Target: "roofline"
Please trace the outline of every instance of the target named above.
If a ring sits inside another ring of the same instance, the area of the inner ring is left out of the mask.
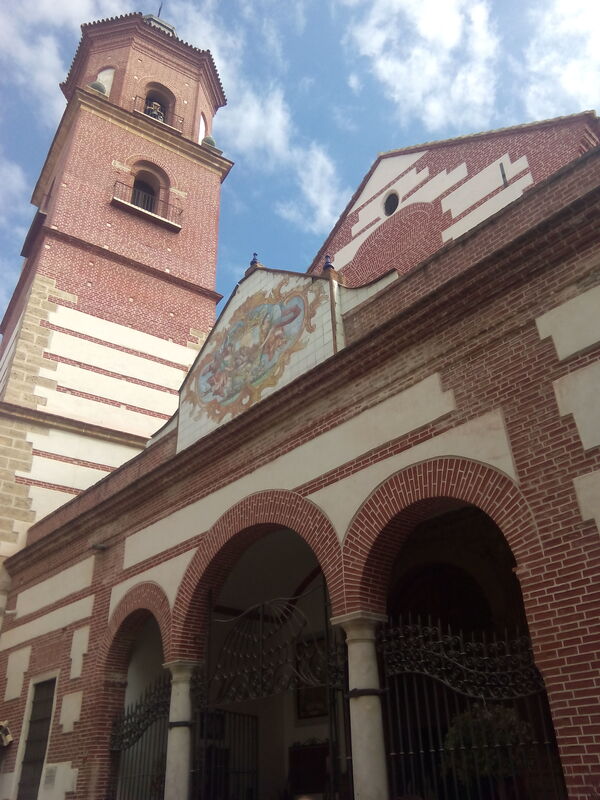
[[[354,204],[379,164],[383,159],[417,151],[425,148],[429,149],[447,147],[468,141],[504,135],[517,131],[534,129],[576,120],[580,118],[588,118],[599,127],[598,133],[600,137],[600,123],[595,110],[587,110],[568,115],[537,121],[455,137],[450,139],[431,141],[379,153],[340,215],[337,221],[311,263],[307,271],[312,275],[312,270],[317,268],[319,262],[326,253],[327,246]]]
[[[60,87],[69,100],[67,93],[70,89],[70,84],[74,77],[74,69],[84,45],[88,39],[88,32],[103,26],[117,23],[134,22],[140,25],[140,30],[162,38],[164,43],[182,48],[188,51],[188,55],[194,56],[198,55],[208,60],[215,80],[211,81],[217,108],[225,106],[227,101],[221,80],[215,63],[210,50],[198,48],[175,36],[171,35],[159,28],[146,22],[144,15],[140,12],[132,12],[127,14],[106,18],[81,24],[82,35],[72,60],[65,80],[61,82]]]
[[[544,127],[588,117],[594,121],[598,121],[596,111],[593,109],[543,120],[519,124],[511,126],[463,135],[443,140],[434,140],[379,153],[375,163],[383,158],[416,151],[425,147],[429,148],[450,146],[464,141],[483,138],[492,136],[509,134],[518,131]]]

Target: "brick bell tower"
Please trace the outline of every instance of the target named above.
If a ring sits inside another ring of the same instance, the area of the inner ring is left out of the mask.
[[[61,86],[68,103],[31,199],[37,211],[23,248],[24,268],[2,323],[3,340],[0,352],[0,468],[2,472],[2,501],[0,505],[0,560],[24,545],[28,527],[137,453],[177,408],[179,385],[215,319],[215,275],[220,185],[233,164],[222,156],[210,135],[215,112],[227,102],[211,55],[178,39],[172,26],[155,17],[135,13],[82,26],[82,38],[66,81]]]

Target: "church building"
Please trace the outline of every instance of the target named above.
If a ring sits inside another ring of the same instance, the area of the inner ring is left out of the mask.
[[[171,25],[155,17],[130,14],[82,26],[82,39],[63,88],[68,103],[32,198],[37,212],[24,246],[24,269],[3,321],[0,357],[0,433],[6,446],[0,526],[5,605],[0,641],[0,800],[592,800],[600,796],[600,127],[594,111],[380,154],[305,273],[266,267],[255,256],[215,323],[215,278],[220,186],[232,165],[211,138],[213,116],[226,100],[211,54],[180,41]]]

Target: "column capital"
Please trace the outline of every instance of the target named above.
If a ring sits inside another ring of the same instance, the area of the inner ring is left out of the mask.
[[[200,662],[183,660],[176,660],[164,663],[163,667],[171,672],[172,680],[173,683],[185,682],[189,682],[195,669],[199,666]]]
[[[376,626],[387,621],[387,616],[376,612],[360,610],[333,617],[330,620],[332,626],[338,626],[342,627],[346,634],[347,640],[366,639],[374,639]]]

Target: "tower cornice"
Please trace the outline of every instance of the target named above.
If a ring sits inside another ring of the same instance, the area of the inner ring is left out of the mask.
[[[200,49],[147,23],[140,11],[121,16],[88,23],[81,26],[82,37],[65,81],[61,85],[61,89],[69,101],[76,88],[86,61],[85,57],[92,43],[97,44],[102,38],[110,36],[110,46],[120,43],[133,42],[134,38],[144,41],[156,51],[157,48],[177,59],[180,64],[183,59],[193,71],[204,69],[208,88],[215,110],[225,105],[227,101],[213,57],[209,50]]]
[[[92,113],[143,138],[156,143],[180,156],[202,165],[218,174],[223,182],[234,163],[222,156],[222,151],[208,145],[195,143],[170,127],[148,117],[142,113],[126,110],[110,102],[105,96],[94,90],[78,89],[74,92],[68,104],[51,145],[32,196],[31,202],[39,208],[43,206],[44,200],[58,160],[65,145],[78,112]]]

